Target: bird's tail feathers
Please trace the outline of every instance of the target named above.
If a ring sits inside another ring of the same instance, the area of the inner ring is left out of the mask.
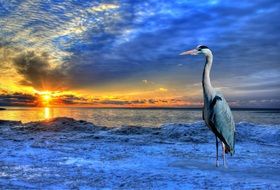
[[[225,153],[228,154],[229,152],[232,157],[235,152],[234,146],[233,148],[229,147],[231,146],[225,145]]]

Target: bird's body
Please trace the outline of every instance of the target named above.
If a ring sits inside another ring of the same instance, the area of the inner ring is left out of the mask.
[[[224,163],[225,165],[225,153],[234,154],[235,148],[235,125],[233,117],[230,108],[223,95],[219,92],[218,92],[212,87],[210,79],[210,73],[212,65],[213,59],[213,55],[211,51],[208,47],[204,46],[198,46],[196,49],[182,53],[183,54],[189,54],[196,55],[200,53],[204,54],[206,58],[202,79],[203,94],[204,102],[204,106],[202,115],[205,122],[211,131],[215,134],[216,138],[216,164],[218,167],[218,138],[222,142]]]

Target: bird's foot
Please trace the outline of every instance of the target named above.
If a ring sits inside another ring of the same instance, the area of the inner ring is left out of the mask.
[[[216,161],[216,167],[219,167],[219,163],[220,162]]]

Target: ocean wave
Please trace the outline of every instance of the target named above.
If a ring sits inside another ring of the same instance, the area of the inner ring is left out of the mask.
[[[253,141],[263,143],[276,144],[280,144],[280,125],[271,125],[259,124],[243,122],[241,122],[236,125],[237,136],[237,140],[242,141]]]
[[[122,135],[126,136],[131,135],[149,135],[154,138],[158,138],[167,140],[171,140],[187,142],[200,143],[204,143],[213,142],[214,135],[204,123],[204,121],[199,121],[197,122],[184,124],[176,123],[165,124],[158,127],[154,127],[130,126],[124,126],[108,130],[106,134],[117,135]],[[245,122],[241,122],[236,124],[236,142],[255,142],[267,144],[280,144],[280,125],[272,125],[256,124]]]
[[[43,121],[25,123],[10,121],[0,121],[0,132],[7,135],[15,131],[19,132],[20,131],[27,133],[34,132],[42,132],[71,133],[67,138],[81,138],[81,133],[83,133],[83,138],[106,139],[114,140],[127,139],[141,139],[141,141],[147,140],[150,142],[168,142],[166,141],[181,142],[204,143],[213,142],[214,135],[205,125],[203,121],[196,121],[198,122],[184,124],[176,123],[165,124],[158,127],[130,126],[115,127],[97,126],[89,122],[81,120],[76,120],[72,118],[62,117],[52,119]],[[236,123],[236,142],[254,142],[272,145],[280,145],[280,125],[270,125],[256,124],[244,122]]]

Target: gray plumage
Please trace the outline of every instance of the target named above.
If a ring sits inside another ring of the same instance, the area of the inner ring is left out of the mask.
[[[229,153],[233,155],[235,151],[235,125],[233,117],[230,108],[223,95],[219,92],[218,92],[212,87],[210,79],[210,73],[212,65],[213,59],[213,55],[210,49],[206,46],[199,46],[195,49],[181,53],[181,55],[191,54],[192,55],[204,54],[206,58],[203,74],[202,80],[204,103],[203,114],[203,119],[211,131],[215,134],[216,138],[216,164],[218,167],[218,138],[222,142],[223,152],[224,166],[225,164],[225,153]]]

